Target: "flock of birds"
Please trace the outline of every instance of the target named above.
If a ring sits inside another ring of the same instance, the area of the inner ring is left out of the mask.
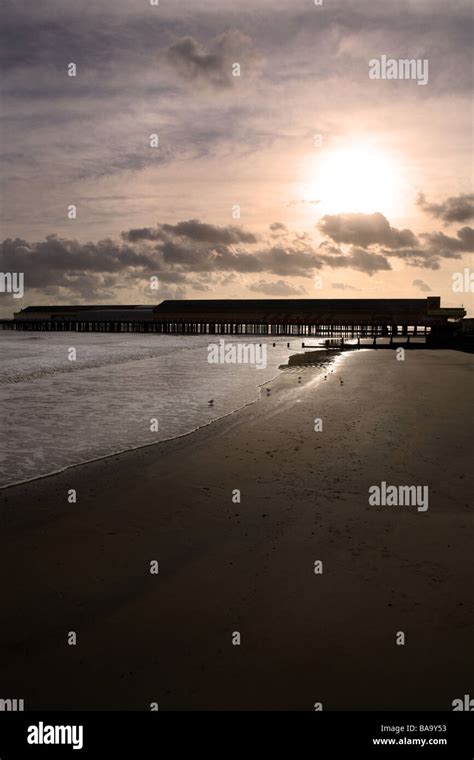
[[[208,401],[208,403],[209,407],[213,407],[214,403],[214,399],[212,399]],[[271,388],[266,388],[266,393],[267,397],[269,396],[271,392]],[[302,376],[298,376],[298,384],[301,384],[302,380]],[[344,382],[342,378],[340,378],[340,384],[341,386],[345,383]],[[325,375],[323,380],[327,380],[327,375]],[[330,374],[334,373],[331,369]]]

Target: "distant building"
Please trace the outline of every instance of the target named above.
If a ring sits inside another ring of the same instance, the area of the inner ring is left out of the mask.
[[[292,335],[308,335],[342,333],[366,335],[394,335],[433,331],[451,331],[460,324],[466,313],[463,308],[442,308],[440,297],[430,296],[426,298],[410,299],[226,299],[166,300],[156,306],[138,305],[91,305],[29,306],[14,315],[11,329],[56,329],[119,332],[134,331],[160,333]]]
[[[29,306],[14,314],[14,320],[37,320],[46,321],[50,320],[77,321],[144,321],[153,319],[153,305],[69,305],[62,305],[58,306]]]
[[[354,325],[390,325],[431,326],[437,324],[444,324],[451,320],[460,320],[466,313],[463,308],[441,308],[441,299],[437,295],[425,298],[415,299],[278,299],[192,300],[166,300],[154,308],[154,319],[166,321],[217,322],[242,322],[259,324]]]

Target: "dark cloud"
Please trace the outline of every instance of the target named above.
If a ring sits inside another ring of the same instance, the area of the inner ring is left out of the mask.
[[[419,279],[415,279],[412,284],[422,292],[431,292],[432,290],[430,286],[426,284],[423,280]]]
[[[474,231],[469,227],[464,227],[457,231],[456,237],[448,236],[441,232],[421,233],[419,237],[421,244],[419,248],[411,249],[391,250],[381,251],[388,256],[395,256],[404,260],[409,265],[434,270],[439,270],[442,259],[461,259],[463,254],[474,250]]]
[[[240,243],[253,243],[257,242],[256,236],[240,227],[234,226],[221,227],[214,225],[204,223],[194,219],[186,222],[181,222],[175,225],[164,224],[160,227],[165,232],[175,236],[185,237],[198,242],[229,245]]]
[[[349,244],[353,246],[352,257],[354,268],[358,268],[356,263],[369,263],[369,259],[361,255],[361,251],[375,253],[387,259],[391,257],[404,260],[407,265],[435,270],[440,268],[441,259],[460,259],[462,253],[474,251],[474,230],[467,226],[458,230],[455,237],[448,236],[441,232],[421,233],[418,237],[409,229],[399,230],[391,226],[386,218],[380,213],[366,214],[356,213],[324,216],[317,227],[330,238],[320,244],[319,251],[337,263],[348,253],[339,246]]]
[[[215,246],[176,239],[167,241],[155,247],[155,251],[162,259],[165,266],[174,268],[179,267],[182,271],[193,272],[217,272],[231,271],[243,273],[250,273],[264,271],[264,264],[255,253],[235,251],[225,245]]]
[[[272,236],[275,237],[279,237],[287,234],[288,230],[285,224],[277,222],[275,222],[269,225],[269,226]]]
[[[436,270],[440,269],[442,257],[435,251],[418,249],[404,249],[397,251],[386,251],[382,250],[382,253],[388,256],[396,257],[402,259],[409,266],[417,268],[423,268],[431,270]],[[455,258],[461,258],[456,253]]]
[[[165,52],[163,57],[183,81],[193,84],[201,84],[208,85],[216,89],[224,89],[231,88],[235,83],[236,78],[232,72],[232,63],[238,63],[242,66],[249,58],[250,38],[236,30],[228,30],[219,36],[207,47],[190,35],[181,38],[171,45]]]
[[[377,272],[391,270],[391,266],[386,257],[380,254],[360,248],[353,247],[346,253],[322,257],[324,263],[328,265],[332,268],[348,268],[356,270],[371,276]]]
[[[448,236],[441,232],[423,233],[420,236],[430,251],[437,251],[440,256],[447,258],[459,258],[459,253],[474,252],[474,230],[470,227],[466,226],[458,230],[456,234],[456,238]]]
[[[340,247],[329,241],[325,240],[326,241],[321,242],[318,248],[318,252],[319,252],[323,255],[340,255],[341,251]]]
[[[281,278],[273,281],[262,278],[249,286],[251,290],[269,295],[304,295],[305,288],[289,283],[286,278],[298,277],[309,278],[325,265],[334,268],[347,267],[370,274],[390,267],[385,258],[379,254],[353,248],[338,255],[327,254],[325,248],[317,249],[309,235],[286,232],[284,245],[276,244],[270,235],[267,241],[242,228],[233,225],[221,227],[193,220],[171,224],[159,224],[152,228],[135,228],[122,233],[121,240],[107,239],[85,243],[52,235],[39,242],[8,238],[0,244],[0,271],[23,271],[28,300],[42,301],[43,297],[58,301],[99,300],[106,302],[116,299],[123,290],[140,293],[140,301],[152,300],[173,293],[178,297],[190,289],[209,293],[216,276],[224,284],[232,283],[238,275],[265,274]],[[149,284],[151,275],[158,275],[160,286],[158,292],[150,292]],[[279,223],[274,223],[273,231],[286,229]]]
[[[474,194],[461,194],[457,196],[448,197],[446,200],[440,203],[429,203],[423,193],[419,193],[416,203],[424,211],[434,217],[440,219],[447,224],[467,222],[474,219]]]
[[[38,288],[51,284],[68,286],[78,276],[86,273],[109,274],[118,274],[129,271],[154,272],[153,256],[136,250],[127,245],[121,245],[109,239],[96,242],[80,243],[75,240],[62,239],[55,235],[50,235],[43,242],[31,243],[21,239],[7,239],[0,243],[0,271],[20,271],[25,273],[29,287]]]
[[[264,243],[256,250],[257,236],[237,226],[220,227],[191,220],[172,225],[165,224],[150,228],[133,229],[123,233],[121,242],[109,239],[85,243],[52,235],[39,242],[8,238],[0,244],[0,271],[24,272],[26,293],[44,296],[48,295],[51,299],[74,301],[78,298],[108,300],[122,289],[141,290],[152,300],[164,293],[185,293],[186,288],[208,292],[211,286],[205,279],[212,275],[224,275],[229,283],[239,274],[267,273],[273,275],[301,276],[309,277],[320,262],[306,243],[298,239],[287,250]],[[158,275],[160,286],[158,293],[151,293],[146,290],[151,275]]]
[[[160,227],[151,228],[150,226],[145,228],[135,228],[121,233],[121,238],[131,243],[136,243],[140,241],[153,241],[166,239]]]
[[[284,247],[278,246],[272,246],[268,249],[259,251],[257,255],[260,262],[264,270],[280,276],[289,276],[312,277],[314,268],[319,268],[322,264],[322,259],[316,256],[315,252],[310,248],[300,249],[296,246],[290,244]]]
[[[258,236],[243,227],[235,225],[219,226],[193,219],[172,224],[158,224],[154,227],[134,228],[123,232],[119,240],[108,238],[94,242],[81,242],[53,234],[38,242],[30,242],[22,238],[7,238],[0,245],[0,272],[24,272],[26,291],[62,301],[92,300],[114,300],[123,291],[142,293],[139,301],[154,300],[165,293],[184,294],[189,290],[211,292],[217,286],[224,287],[238,283],[241,275],[258,275],[248,286],[252,291],[274,296],[303,295],[306,291],[302,285],[290,283],[290,278],[311,278],[322,269],[345,269],[363,273],[371,277],[378,272],[392,270],[391,259],[398,258],[410,267],[438,270],[442,259],[460,259],[463,253],[474,250],[474,230],[466,226],[459,229],[454,237],[440,232],[422,233],[417,239],[411,231],[392,228],[382,214],[342,214],[324,217],[320,228],[333,236],[319,244],[308,234],[291,231],[282,223],[274,222],[266,235]],[[150,276],[158,275],[160,286],[159,292],[149,292]],[[395,242],[403,243],[414,240],[415,247],[395,247]],[[342,290],[354,288],[343,283],[334,283],[332,288]],[[415,280],[412,285],[423,291],[426,286],[422,280]],[[358,245],[348,241],[364,241]]]
[[[180,222],[175,225],[165,224],[158,225],[154,228],[132,229],[122,234],[123,239],[133,242],[137,242],[141,240],[169,240],[175,237],[187,238],[192,241],[208,243],[218,245],[218,244],[229,245],[241,243],[257,243],[257,238],[254,234],[232,225],[224,227],[203,223],[195,219],[191,220]]]
[[[319,230],[337,243],[350,244],[365,247],[376,245],[383,245],[393,249],[398,248],[417,245],[417,238],[410,229],[399,230],[393,228],[383,214],[377,212],[372,214],[354,213],[345,213],[334,215],[327,215],[322,218],[318,225]]]

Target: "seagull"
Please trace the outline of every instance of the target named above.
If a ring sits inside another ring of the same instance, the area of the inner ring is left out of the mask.
[[[212,400],[209,400],[208,402],[209,406],[213,406],[214,402],[213,398]]]
[[[341,379],[343,378],[340,378],[340,385],[343,385],[344,383],[345,382]]]

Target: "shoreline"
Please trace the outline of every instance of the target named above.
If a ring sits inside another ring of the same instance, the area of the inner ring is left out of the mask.
[[[271,378],[256,386],[257,391],[259,395],[255,398],[236,408],[208,422],[191,429],[189,431],[156,441],[140,444],[111,452],[100,456],[70,464],[50,472],[10,483],[4,485],[0,484],[0,493],[4,490],[16,487],[21,485],[57,475],[71,469],[75,468],[88,464],[142,449],[154,446],[188,436],[219,421],[239,412],[241,410],[259,401],[261,396],[262,389],[268,384],[277,380],[281,373],[288,369],[298,366],[304,367],[308,365],[314,367],[319,364],[324,365],[324,360],[316,363],[304,362],[290,364],[290,357],[305,356],[305,354],[290,354],[287,365],[280,365],[277,369],[277,374]],[[341,352],[336,351],[331,353],[331,357],[325,356],[327,362]]]
[[[1,491],[4,547],[0,562],[3,577],[16,576],[15,587],[3,591],[3,622],[0,626],[2,696],[24,696],[26,709],[147,710],[153,700],[170,710],[310,710],[320,700],[324,710],[450,710],[452,700],[468,692],[472,681],[471,633],[474,616],[472,597],[472,497],[467,475],[473,428],[465,414],[471,386],[474,361],[470,355],[422,351],[398,363],[390,352],[352,352],[334,363],[326,379],[319,369],[296,367],[280,374],[258,401],[185,436],[80,465],[58,474]],[[430,485],[430,509],[423,514],[411,507],[370,507],[367,500],[368,486],[380,482]],[[395,635],[405,631],[406,646],[395,646]],[[159,560],[159,575],[150,575],[148,563]],[[77,646],[67,646],[68,631],[77,633]],[[231,645],[234,631],[242,633],[241,646]],[[314,432],[315,417],[323,418],[323,432]],[[77,490],[77,503],[67,503],[70,488]],[[323,574],[314,574],[314,561],[323,561]],[[240,503],[231,500],[235,489],[240,490]],[[22,588],[21,608],[15,588]]]

